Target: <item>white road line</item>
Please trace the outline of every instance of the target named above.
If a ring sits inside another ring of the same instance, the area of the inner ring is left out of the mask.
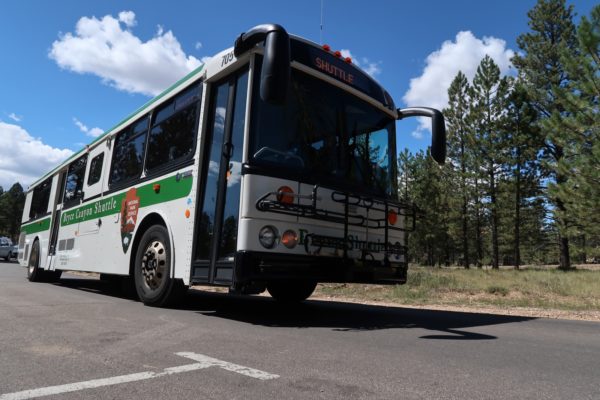
[[[0,395],[0,400],[23,400],[36,398],[46,396],[72,392],[101,387],[157,378],[170,375],[204,369],[215,366],[229,371],[234,372],[250,377],[262,380],[277,379],[279,375],[270,374],[266,372],[213,358],[200,354],[188,352],[174,353],[181,356],[197,361],[196,363],[173,367],[166,368],[161,372],[154,372],[150,371],[118,376],[91,380],[67,384],[27,390],[18,392],[8,393]]]
[[[223,369],[261,380],[267,380],[279,378],[279,375],[272,374],[259,370],[235,364],[213,358],[200,354],[185,352],[180,352],[175,354],[177,355],[189,358],[202,364],[206,363],[212,365],[217,366]]]

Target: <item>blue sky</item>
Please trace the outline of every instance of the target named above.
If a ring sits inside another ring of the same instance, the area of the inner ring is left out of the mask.
[[[26,186],[60,161],[144,103],[155,93],[201,61],[232,45],[238,34],[255,25],[269,22],[280,23],[291,33],[320,42],[321,0],[285,1],[156,2],[136,1],[57,1],[49,2],[23,0],[3,3],[0,7],[0,34],[3,55],[0,60],[0,183],[7,190],[17,179]],[[382,0],[360,1],[323,0],[323,41],[335,49],[344,50],[386,87],[399,106],[416,105],[444,107],[446,87],[459,68],[471,76],[483,55],[490,54],[507,74],[511,72],[510,58],[517,50],[516,37],[527,30],[527,12],[536,2],[532,0],[479,1],[402,1]],[[412,121],[398,124],[398,147],[416,151],[429,145],[429,132]],[[571,1],[578,16],[588,15],[595,2],[591,0]]]

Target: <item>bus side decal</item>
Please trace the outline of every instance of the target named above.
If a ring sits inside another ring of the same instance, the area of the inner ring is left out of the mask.
[[[45,231],[50,229],[50,226],[51,218],[47,218],[45,219],[39,220],[29,224],[23,225],[22,224],[21,231],[27,234],[31,234]]]
[[[188,196],[191,191],[192,185],[191,175],[183,176],[179,174],[174,176],[151,183],[137,188],[137,195],[139,198],[139,208],[145,207],[182,198]],[[126,191],[119,194],[78,207],[64,212],[61,219],[61,226],[65,226],[93,219],[116,214],[121,212],[121,206],[126,196]]]

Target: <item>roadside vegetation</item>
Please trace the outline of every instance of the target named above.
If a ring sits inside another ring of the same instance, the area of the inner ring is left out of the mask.
[[[554,268],[531,267],[519,269],[470,269],[418,267],[410,266],[407,284],[395,286],[348,284],[327,284],[319,285],[317,295],[334,298],[373,302],[395,303],[405,305],[430,305],[453,306],[472,308],[482,307],[505,308],[517,307],[561,310],[570,311],[600,311],[600,268],[583,269],[567,272]]]

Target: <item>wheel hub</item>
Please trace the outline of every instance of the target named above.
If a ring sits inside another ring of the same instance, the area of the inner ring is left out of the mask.
[[[164,244],[155,240],[150,243],[147,248],[142,259],[141,268],[145,286],[152,291],[159,289],[164,280],[167,259],[166,256],[166,252]]]

